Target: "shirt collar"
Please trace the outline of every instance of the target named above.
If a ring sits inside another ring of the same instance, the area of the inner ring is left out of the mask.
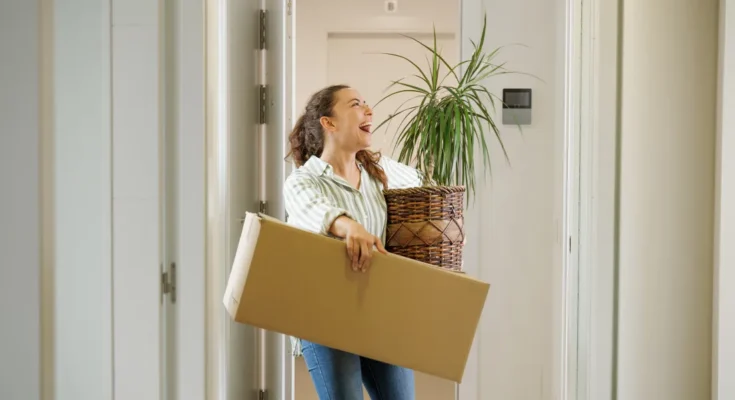
[[[312,155],[303,166],[306,171],[320,176],[323,175],[333,176],[333,169],[331,165],[323,160],[319,157]],[[357,161],[358,166],[361,172],[363,171],[363,164]]]

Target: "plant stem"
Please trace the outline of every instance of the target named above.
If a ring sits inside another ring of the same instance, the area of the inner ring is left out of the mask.
[[[428,154],[427,165],[426,178],[424,181],[424,186],[433,186],[434,184],[433,174],[434,172],[434,159],[433,154]]]

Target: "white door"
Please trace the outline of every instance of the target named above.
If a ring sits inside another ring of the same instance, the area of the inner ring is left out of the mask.
[[[205,213],[207,196],[206,177],[206,89],[205,49],[206,31],[205,10],[200,0],[166,1],[167,89],[168,120],[167,161],[167,214],[169,269],[175,263],[176,276],[170,280],[176,284],[175,296],[171,292],[166,301],[167,320],[165,340],[167,351],[165,377],[167,381],[164,400],[197,400],[208,398],[206,391],[206,339],[207,335],[206,300],[206,258],[207,250]]]
[[[112,292],[113,397],[117,399],[186,400],[230,400],[257,399],[262,389],[270,390],[269,399],[285,398],[287,388],[283,364],[285,338],[231,321],[221,301],[241,229],[241,218],[246,211],[257,212],[264,195],[260,190],[266,145],[259,136],[264,125],[260,122],[258,82],[265,53],[259,47],[261,4],[255,1],[227,0],[183,0],[158,2],[116,2],[110,11],[111,28],[112,152],[112,281],[98,281],[100,290]],[[269,72],[269,89],[272,93],[267,125],[276,133],[285,130],[283,67]],[[284,1],[269,1],[269,30],[277,34],[283,30],[287,9]],[[267,142],[267,152],[272,155],[268,180],[284,172],[282,139]],[[283,41],[286,35],[269,43],[270,57],[285,65]],[[275,215],[279,215],[280,185],[273,185],[268,192]]]
[[[165,61],[164,46],[158,39],[163,29],[161,11],[154,2],[146,5],[138,4],[139,8],[111,7],[111,20],[112,166],[112,286],[113,399],[123,400],[160,398],[164,386],[162,372],[163,364],[162,325],[163,305],[160,281],[161,272],[167,263],[164,240],[167,232],[164,228],[165,178],[162,173],[165,107],[162,98],[161,72]],[[103,287],[110,283],[98,282]]]
[[[113,310],[113,397],[117,399],[200,399],[205,397],[205,315],[204,311],[205,253],[204,229],[205,209],[204,162],[205,158],[204,131],[204,10],[198,0],[165,1],[164,3],[144,2],[112,7],[112,80],[112,141],[113,277],[112,286]]]

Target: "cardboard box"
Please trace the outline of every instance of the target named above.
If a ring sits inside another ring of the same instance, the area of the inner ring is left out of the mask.
[[[229,314],[235,321],[304,339],[327,346],[454,381],[461,382],[470,349],[490,286],[463,274],[451,272],[400,256],[376,253],[367,273],[351,271],[343,241],[301,230],[266,216],[249,213],[246,218],[223,300]]]

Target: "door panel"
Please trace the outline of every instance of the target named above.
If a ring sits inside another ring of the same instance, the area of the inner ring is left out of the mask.
[[[211,0],[206,2],[207,30],[207,160],[207,330],[206,349],[207,399],[236,400],[257,398],[258,384],[258,337],[256,328],[232,321],[221,302],[242,227],[241,219],[247,211],[258,211],[257,173],[257,139],[258,125],[256,84],[257,80],[258,4],[253,1],[227,0]]]
[[[162,57],[158,37],[160,27],[156,24],[130,23],[112,27],[112,139],[112,147],[113,279],[112,283],[113,305],[113,398],[123,400],[159,398],[161,387],[161,322],[160,275],[163,262],[162,246],[161,211],[162,189],[161,168],[161,105],[159,101],[159,75]],[[156,15],[155,11],[145,10]]]
[[[168,1],[170,23],[166,26],[172,48],[169,69],[169,100],[167,104],[172,110],[170,127],[166,132],[175,132],[169,146],[171,150],[169,157],[175,164],[171,169],[175,173],[168,178],[176,182],[171,189],[170,198],[175,203],[168,214],[173,223],[169,225],[175,245],[170,248],[176,262],[176,284],[177,296],[175,305],[171,308],[169,326],[174,326],[168,335],[169,349],[174,348],[168,355],[170,396],[163,400],[197,400],[206,399],[206,314],[205,310],[206,288],[205,262],[206,248],[205,234],[206,188],[206,166],[205,125],[206,111],[205,86],[205,10],[200,0]]]
[[[176,34],[179,23],[180,2],[165,2],[164,5],[161,31],[163,36],[162,70],[163,90],[162,96],[165,112],[163,151],[161,153],[163,161],[161,177],[163,181],[161,218],[163,231],[162,238],[162,266],[169,278],[165,280],[172,284],[176,274],[174,266],[181,260],[177,255],[178,251],[177,228],[179,224],[177,217],[180,198],[175,191],[179,183],[178,152],[178,143],[180,139],[178,133],[176,91],[179,66],[176,59],[178,51]],[[172,292],[164,297],[162,304],[161,345],[162,349],[161,370],[162,379],[161,400],[177,400],[177,363],[178,357],[176,305],[174,301],[175,294]]]

